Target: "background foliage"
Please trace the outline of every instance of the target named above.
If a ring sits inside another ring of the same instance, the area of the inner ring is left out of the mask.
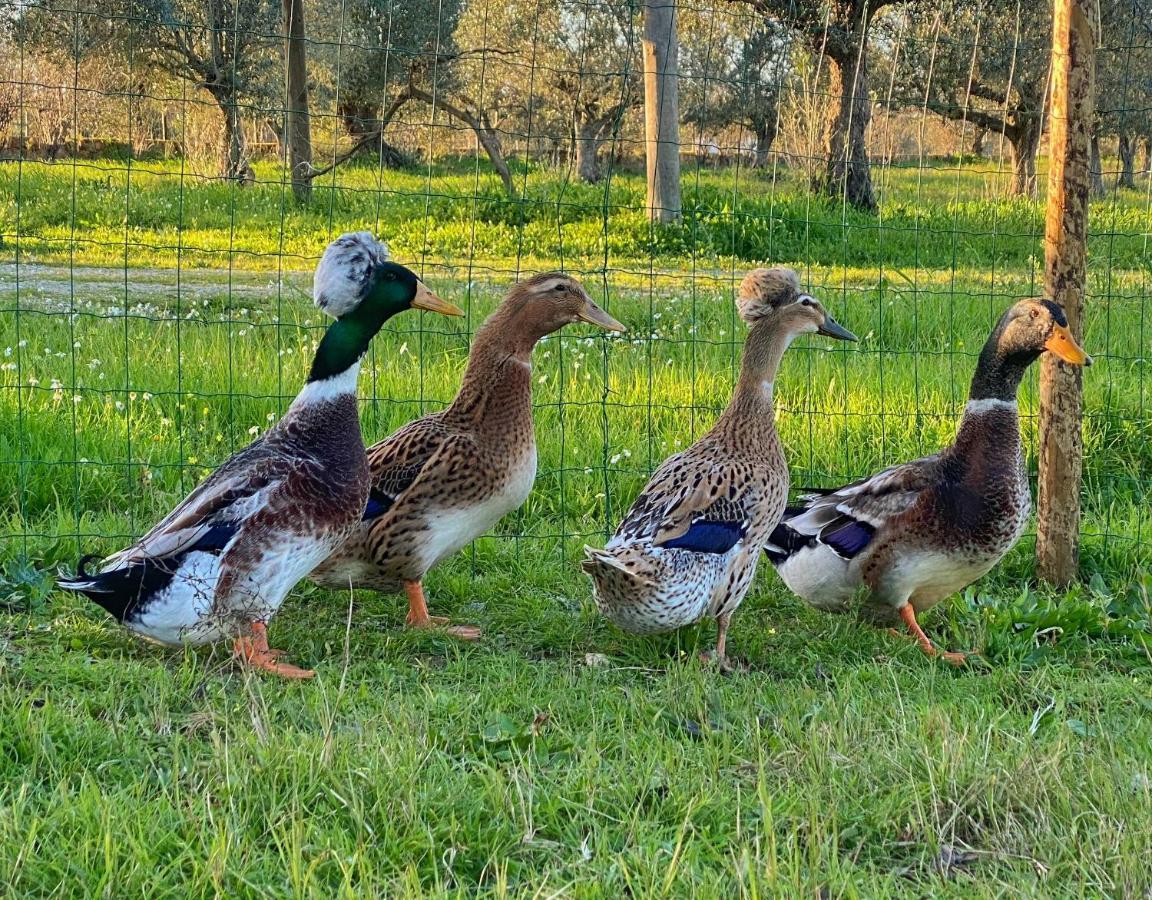
[[[626,0],[305,1],[311,155],[302,192],[288,162],[283,7],[254,0],[19,0],[0,17],[0,572],[0,870],[13,873],[0,892],[233,896],[738,894],[749,896],[1145,896],[1150,829],[1152,398],[1149,394],[1149,18],[1143,0],[1103,0],[1085,344],[1098,363],[1087,373],[1082,583],[1060,595],[1033,583],[1030,535],[992,573],[927,620],[940,642],[983,654],[967,671],[944,671],[886,635],[806,609],[766,570],[734,623],[732,643],[750,671],[725,680],[695,662],[709,629],[634,640],[601,623],[575,564],[584,542],[600,542],[656,465],[707,429],[731,390],[743,335],[732,304],[734,286],[752,265],[788,264],[862,341],[850,348],[803,340],[788,355],[777,389],[779,422],[796,485],[833,485],[939,447],[952,437],[978,351],[999,313],[1016,298],[1041,293],[1049,23],[1046,7],[1012,2],[755,2],[680,4],[681,221],[656,227],[645,214],[641,6]],[[315,685],[286,688],[238,674],[222,650],[174,654],[133,641],[93,608],[53,591],[54,570],[138,536],[215,466],[274,422],[295,395],[324,322],[310,304],[310,272],[328,239],[368,227],[470,315],[460,322],[406,315],[376,340],[361,385],[365,436],[373,441],[454,395],[473,330],[520,274],[563,266],[630,328],[615,338],[572,327],[536,350],[534,396],[542,470],[526,507],[428,578],[433,606],[486,628],[478,648],[401,630],[401,599],[298,588],[273,627],[296,661],[320,669]],[[1028,466],[1035,469],[1035,374],[1020,395]]]

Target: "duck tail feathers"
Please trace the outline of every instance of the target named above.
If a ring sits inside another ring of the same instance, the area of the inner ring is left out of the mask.
[[[640,571],[643,567],[636,564],[642,560],[629,554],[624,558],[610,551],[585,546],[586,559],[581,563],[582,570],[596,581],[603,577],[618,577],[623,576],[645,586],[650,586],[654,583],[647,576],[647,571]]]
[[[57,579],[57,585],[62,589],[71,591],[82,592],[90,591],[101,592],[109,589],[103,586],[101,574],[88,571],[87,566],[94,561],[98,561],[101,557],[95,554],[87,554],[80,559],[76,567],[76,575],[72,577],[62,577]]]
[[[103,608],[120,622],[124,622],[126,618],[139,603],[142,598],[167,585],[172,577],[172,571],[147,558],[124,565],[113,567],[101,572],[90,572],[87,567],[91,562],[101,558],[94,555],[86,555],[78,563],[76,576],[57,579],[57,585],[60,589],[81,593]]]

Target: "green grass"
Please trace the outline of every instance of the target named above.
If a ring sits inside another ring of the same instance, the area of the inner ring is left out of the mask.
[[[582,543],[601,539],[659,461],[707,429],[732,387],[741,329],[731,303],[732,280],[757,261],[793,263],[861,342],[851,348],[811,338],[790,351],[776,393],[795,484],[831,484],[934,449],[950,439],[979,347],[1002,307],[1041,284],[1040,205],[998,199],[989,169],[881,170],[882,216],[862,217],[799,192],[794,176],[705,171],[685,176],[686,226],[652,234],[638,209],[643,181],[631,175],[592,189],[534,169],[519,208],[463,163],[381,176],[350,168],[305,211],[288,203],[275,170],[248,191],[186,177],[172,164],[0,165],[0,354],[0,453],[0,870],[10,874],[0,895],[413,896],[1146,896],[1152,833],[1152,616],[1147,289],[1147,197],[1124,193],[1095,207],[1086,344],[1098,362],[1086,375],[1083,584],[1060,594],[1033,585],[1030,537],[992,574],[926,620],[944,645],[982,651],[984,661],[955,672],[885,634],[806,609],[765,569],[735,622],[730,642],[750,671],[725,679],[695,662],[711,628],[641,640],[599,621],[576,564]],[[283,685],[235,671],[223,650],[173,653],[130,639],[92,606],[54,591],[46,572],[86,551],[110,551],[148,527],[214,466],[284,411],[324,324],[309,302],[307,270],[329,235],[352,227],[377,230],[401,260],[421,263],[436,291],[469,309],[466,321],[406,314],[376,340],[361,386],[366,437],[376,439],[454,394],[471,333],[517,270],[566,264],[631,328],[621,339],[572,328],[537,349],[535,398],[542,471],[526,507],[427,580],[434,610],[483,625],[489,638],[477,647],[402,631],[400,598],[299,588],[273,626],[277,644],[320,673],[315,683]],[[1029,465],[1035,468],[1035,373],[1022,391]]]

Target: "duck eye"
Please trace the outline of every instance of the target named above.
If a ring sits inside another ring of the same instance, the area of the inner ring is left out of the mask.
[[[1039,317],[1040,312],[1037,308],[1032,308],[1030,312],[1031,318],[1035,319]]]
[[[554,291],[555,291],[559,292],[564,290],[564,285],[562,284],[558,284],[554,287]]]
[[[801,299],[801,304],[807,307],[811,307],[813,305],[812,300],[806,297]]]

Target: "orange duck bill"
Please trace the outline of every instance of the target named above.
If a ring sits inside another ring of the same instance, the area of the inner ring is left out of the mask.
[[[1078,345],[1067,327],[1056,324],[1052,334],[1045,343],[1045,348],[1067,363],[1080,366],[1090,366],[1094,360]]]

